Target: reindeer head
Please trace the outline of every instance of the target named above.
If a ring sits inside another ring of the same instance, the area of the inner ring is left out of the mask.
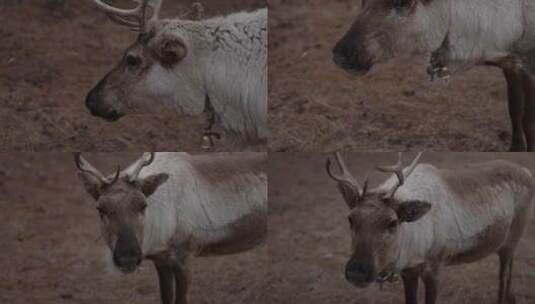
[[[399,233],[400,227],[403,223],[416,221],[431,209],[430,203],[419,201],[403,201],[396,199],[394,195],[415,168],[420,157],[421,152],[409,167],[403,170],[400,152],[398,163],[394,166],[377,168],[383,172],[393,172],[399,181],[391,188],[386,190],[379,188],[368,191],[366,180],[362,188],[349,172],[340,154],[336,153],[336,160],[342,172],[342,175],[336,175],[332,172],[331,159],[327,159],[327,171],[330,177],[338,183],[338,187],[350,209],[348,217],[351,231],[352,245],[352,256],[346,265],[345,274],[347,280],[358,287],[365,287],[374,282],[381,282],[390,278],[395,271],[394,267],[399,248],[400,237]]]
[[[204,62],[202,58],[208,47],[199,41],[203,34],[201,26],[193,22],[187,22],[179,20],[160,20],[158,16],[163,0],[135,0],[141,3],[135,9],[121,9],[110,6],[99,0],[93,0],[98,7],[109,15],[113,21],[139,32],[138,40],[126,50],[121,60],[89,93],[86,99],[86,106],[92,114],[110,121],[114,121],[129,113],[144,113],[157,112],[171,108],[182,114],[195,115],[200,114],[204,108],[205,96],[202,73]],[[148,17],[150,10],[152,15]]]
[[[126,273],[133,271],[138,267],[143,258],[142,248],[145,211],[147,207],[147,197],[151,196],[161,184],[167,181],[168,175],[164,173],[153,175],[143,178],[138,177],[142,168],[151,164],[154,159],[154,153],[146,154],[130,167],[134,169],[127,175],[118,168],[114,176],[106,177],[86,161],[79,153],[75,153],[75,163],[79,170],[79,175],[82,180],[87,191],[97,202],[97,209],[100,215],[102,235],[113,254],[113,264]]]
[[[361,12],[345,35],[336,45],[333,51],[333,60],[340,67],[350,72],[361,74],[370,70],[373,65],[401,54],[408,54],[430,50],[438,46],[443,36],[440,32],[441,24],[447,19],[442,16],[433,16],[428,8],[432,5],[432,0],[363,0]],[[434,0],[435,4],[440,1]]]

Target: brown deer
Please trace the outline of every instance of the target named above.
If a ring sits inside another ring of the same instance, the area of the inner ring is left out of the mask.
[[[87,192],[97,201],[97,209],[100,215],[102,235],[112,253],[113,263],[121,272],[128,273],[134,271],[145,258],[154,262],[158,275],[162,304],[186,304],[189,281],[188,260],[193,256],[221,255],[242,252],[256,247],[265,240],[267,232],[267,178],[265,172],[266,153],[241,153],[202,155],[192,156],[185,153],[147,153],[125,170],[118,169],[113,175],[106,177],[86,161],[80,154],[75,153],[75,162]]]
[[[379,171],[395,173],[377,188],[368,191],[367,180],[362,188],[350,172],[339,153],[334,157],[342,173],[338,175],[333,172],[331,158],[326,159],[327,174],[335,181],[350,211],[348,216],[352,239],[352,255],[345,268],[346,279],[357,287],[366,287],[372,283],[387,281],[400,272],[405,290],[405,304],[417,304],[418,280],[422,279],[425,285],[426,304],[434,304],[437,298],[439,273],[442,266],[474,262],[494,253],[498,254],[500,262],[498,304],[514,303],[511,278],[513,269],[513,258],[516,247],[525,229],[532,211],[535,188],[533,176],[527,169],[505,161],[495,161],[467,166],[457,170],[439,169],[429,164],[418,164],[421,152],[407,168],[403,168],[401,152],[397,165],[389,167],[378,167]]]

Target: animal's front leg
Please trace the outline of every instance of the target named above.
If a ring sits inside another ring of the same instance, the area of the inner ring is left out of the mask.
[[[173,268],[169,264],[162,261],[153,261],[157,271],[159,281],[161,301],[162,304],[172,304],[174,296],[175,283],[174,276]]]
[[[405,304],[417,304],[417,294],[419,281],[419,275],[417,271],[411,270],[404,270],[401,275],[403,280],[403,281],[405,296]]]
[[[187,299],[187,295],[190,276],[186,258],[182,258],[173,264],[173,269],[175,280],[176,291],[176,295],[175,304],[186,304],[188,303]]]
[[[511,290],[512,267],[513,261],[513,250],[506,248],[499,252],[500,263],[499,284],[499,291],[498,304],[515,304],[515,298]]]
[[[524,98],[525,98],[523,86],[523,72],[518,69],[504,69],[503,71],[507,82],[509,111],[512,127],[512,140],[510,148],[510,152],[521,152],[527,150],[523,124],[524,111],[525,103]]]
[[[431,269],[427,269],[423,275],[423,279],[425,287],[425,300],[426,304],[435,304],[438,296],[438,285],[439,281],[438,279],[439,275],[439,271],[438,266],[432,266]]]
[[[523,81],[523,85],[525,96],[525,102],[524,107],[525,113],[523,119],[523,126],[527,144],[527,151],[535,151],[535,80],[533,76],[527,73],[524,73]]]

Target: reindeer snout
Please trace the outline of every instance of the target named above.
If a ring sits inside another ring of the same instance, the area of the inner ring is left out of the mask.
[[[101,85],[100,84],[89,92],[86,98],[85,104],[87,108],[91,113],[94,116],[100,117],[108,121],[115,121],[119,119],[122,115],[114,109],[101,100],[101,97],[99,93],[99,89]]]
[[[360,263],[349,261],[346,266],[345,273],[346,280],[358,287],[365,287],[374,281],[375,273],[373,267],[369,265],[364,263]]]
[[[371,69],[371,64],[369,64],[367,60],[365,60],[363,52],[359,49],[353,41],[348,39],[344,37],[336,44],[333,50],[333,60],[336,65],[341,68],[348,71],[355,73],[365,73]]]
[[[125,232],[119,235],[113,254],[113,260],[116,266],[122,270],[127,272],[132,271],[141,263],[142,259],[142,253],[140,247],[136,238],[132,232]]]

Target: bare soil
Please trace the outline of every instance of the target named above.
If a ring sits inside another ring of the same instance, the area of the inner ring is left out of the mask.
[[[270,0],[270,52],[269,61],[270,96],[269,111],[271,134],[269,145],[270,151],[331,151],[335,150],[364,151],[432,150],[437,151],[508,151],[511,134],[507,109],[505,81],[499,70],[491,68],[477,68],[456,76],[448,83],[441,81],[431,82],[426,71],[429,56],[414,56],[399,53],[400,57],[376,66],[365,76],[355,77],[336,67],[331,58],[332,49],[348,28],[359,12],[360,1],[350,0]]]
[[[271,153],[269,165],[269,251],[270,263],[267,295],[269,303],[318,304],[400,304],[404,303],[402,282],[385,284],[382,291],[377,285],[364,290],[355,288],[345,281],[343,272],[350,255],[350,237],[347,219],[348,209],[334,183],[325,172],[325,154],[313,153]],[[474,303],[489,304],[496,303],[498,290],[498,259],[496,254],[475,263],[443,268],[439,292],[439,303],[469,304]],[[517,304],[535,304],[535,219],[532,219],[517,250],[514,264],[513,283]],[[467,153],[427,153],[422,158],[422,162],[430,163],[440,168],[456,168],[466,164],[496,159],[507,159],[522,165],[534,172],[535,164],[532,154]],[[362,181],[367,173],[371,173],[376,165],[392,164],[398,156],[391,153],[349,153],[344,155],[355,177]],[[383,174],[370,174],[370,186],[374,186],[387,177]],[[423,288],[420,288],[420,301],[423,301]]]
[[[151,262],[143,262],[141,271],[125,276],[112,272],[105,255],[108,250],[100,237],[99,220],[94,201],[85,191],[77,176],[71,154],[61,153],[0,154],[0,231],[2,236],[0,240],[0,303],[20,304],[25,303],[47,304],[76,303],[82,304],[104,303],[160,303],[156,272]],[[268,264],[267,245],[241,254],[216,257],[192,259],[192,281],[190,289],[190,303],[264,303],[264,290]],[[136,154],[95,154],[86,156],[104,172],[112,172],[117,164],[124,166],[136,158]]]
[[[121,58],[124,50],[135,41],[135,34],[113,23],[88,0],[80,1],[54,0],[1,0],[0,5],[0,19],[2,23],[0,32],[0,151],[133,151],[145,150],[200,151],[200,139],[204,120],[200,118],[177,118],[175,113],[159,115],[138,115],[122,118],[119,122],[109,123],[91,116],[85,108],[84,103],[86,94]],[[167,2],[162,11],[164,17],[182,16],[187,19],[192,3],[199,2],[204,5],[206,16],[219,15],[266,6],[265,0],[186,0]],[[265,144],[252,146],[223,142],[215,150],[265,150]],[[112,2],[127,8],[132,2],[121,0]]]

